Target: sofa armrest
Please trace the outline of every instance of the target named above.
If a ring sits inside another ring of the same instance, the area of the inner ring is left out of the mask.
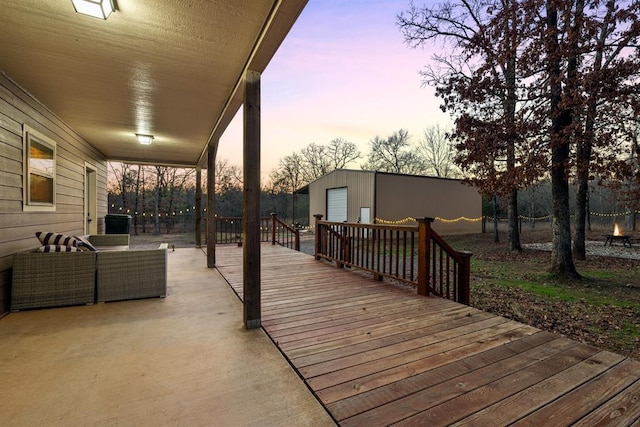
[[[95,296],[95,274],[96,256],[94,252],[51,253],[29,252],[15,253],[12,271],[11,311],[26,309],[85,304],[93,304]]]
[[[119,246],[129,246],[129,234],[100,234],[96,235],[89,235],[88,239],[91,244],[96,247]]]
[[[96,252],[96,298],[97,302],[102,302],[155,297],[164,297],[167,293],[167,251],[163,249],[147,249],[143,250],[113,251]]]

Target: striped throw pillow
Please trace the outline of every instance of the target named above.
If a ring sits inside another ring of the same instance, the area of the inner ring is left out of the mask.
[[[73,236],[77,241],[77,247],[81,250],[96,251],[96,249],[86,238],[79,236]]]
[[[78,248],[74,246],[58,245],[45,245],[38,248],[38,252],[78,252],[79,250]]]
[[[50,245],[60,245],[78,247],[77,240],[73,237],[58,233],[50,232],[36,232],[35,234],[43,246]]]

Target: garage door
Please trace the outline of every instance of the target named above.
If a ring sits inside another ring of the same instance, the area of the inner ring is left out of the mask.
[[[342,222],[347,221],[347,187],[342,188],[328,189],[327,192],[327,221],[336,222]]]

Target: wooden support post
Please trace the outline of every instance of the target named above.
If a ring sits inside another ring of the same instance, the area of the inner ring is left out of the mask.
[[[276,217],[276,213],[272,213],[270,214],[272,221],[272,245],[275,245],[276,243],[276,224],[277,226]]]
[[[419,295],[428,296],[429,292],[430,266],[431,228],[431,224],[435,219],[426,217],[417,219],[419,232],[418,235],[418,287],[417,291]]]
[[[462,261],[459,265],[458,275],[457,294],[457,302],[467,305],[471,304],[470,303],[470,260],[472,256],[472,252],[464,251],[457,253],[461,257]]]
[[[244,243],[243,247],[244,323],[245,329],[253,329],[261,327],[261,280],[260,247],[260,152],[261,145],[260,136],[261,115],[260,108],[260,73],[255,71],[247,70],[244,77],[244,130],[243,153],[243,233]]]
[[[319,222],[322,220],[323,216],[322,214],[314,214],[315,222],[315,234],[314,255],[316,260],[320,259],[319,253],[320,255],[322,252],[322,243],[321,245],[322,239],[321,232]]]
[[[215,268],[216,264],[216,258],[215,249],[217,229],[216,218],[215,187],[215,164],[217,147],[218,141],[210,141],[208,145],[207,168],[207,253],[207,268]]]
[[[197,249],[202,247],[201,241],[202,203],[202,178],[201,167],[198,165],[196,168],[196,181],[195,204],[195,245]]]

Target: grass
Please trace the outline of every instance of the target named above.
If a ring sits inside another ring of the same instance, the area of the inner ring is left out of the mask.
[[[471,300],[473,306],[507,317],[624,355],[640,359],[640,265],[640,260],[590,256],[586,261],[576,261],[576,268],[583,278],[577,282],[560,280],[550,273],[551,260],[550,253],[536,250],[526,250],[521,253],[510,253],[506,243],[494,243],[491,235],[453,236],[447,239],[456,248],[464,247],[474,253],[471,265]],[[547,229],[529,233],[525,232],[521,235],[521,243],[551,241],[551,234]],[[597,240],[602,232],[595,231],[593,239]]]
[[[557,280],[553,275],[547,272],[536,271],[535,266],[519,263],[488,261],[477,259],[472,264],[472,276],[491,280],[495,285],[513,287],[527,291],[537,295],[569,302],[580,301],[585,301],[591,304],[606,306],[631,307],[640,307],[640,303],[635,292],[617,292],[612,296],[602,295],[602,289],[621,288],[629,281],[621,280],[620,272],[605,270],[594,270],[583,273],[583,280],[579,282],[566,282]]]

